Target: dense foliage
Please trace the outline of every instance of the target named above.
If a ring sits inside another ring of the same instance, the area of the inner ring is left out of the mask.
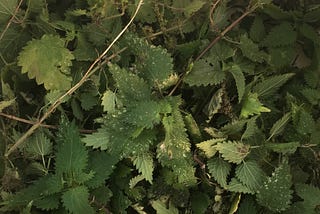
[[[144,1],[140,8],[139,1],[117,0],[0,0],[0,61],[1,77],[0,126],[1,212],[10,213],[157,213],[161,214],[194,213],[248,214],[261,213],[320,213],[320,208],[320,24],[320,4],[313,0],[273,1],[269,0],[233,1],[180,0]],[[133,22],[110,50],[106,49],[132,18]]]

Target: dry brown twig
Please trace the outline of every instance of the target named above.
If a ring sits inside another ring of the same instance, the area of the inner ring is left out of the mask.
[[[20,0],[20,1],[15,9],[15,10],[12,16],[8,22],[6,26],[2,32],[0,36],[0,42],[4,36],[6,32],[9,28],[14,19],[15,19],[16,15],[18,12],[20,8],[22,3],[23,3],[23,0]]]
[[[6,152],[5,157],[8,158],[12,152],[14,152],[29,136],[33,134],[35,130],[39,128],[41,125],[62,102],[64,98],[74,93],[95,71],[98,70],[99,66],[97,68],[96,66],[105,56],[116,42],[124,33],[131,24],[135,18],[140,8],[143,3],[143,0],[140,0],[138,4],[135,12],[132,17],[128,23],[117,36],[105,50],[91,65],[86,72],[80,81],[76,84],[63,95],[56,100],[49,108],[39,120],[21,137],[14,143],[10,149]]]
[[[29,120],[18,117],[17,117],[13,115],[6,114],[2,112],[0,112],[0,116],[4,117],[8,119],[20,122],[27,124],[33,125],[36,124],[36,121]],[[42,124],[40,124],[40,127],[51,129],[58,129],[59,127],[54,125]],[[82,130],[78,130],[82,133],[91,133],[95,132],[95,130],[81,129]]]

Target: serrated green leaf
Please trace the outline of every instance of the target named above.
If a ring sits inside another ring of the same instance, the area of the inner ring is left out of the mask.
[[[85,144],[87,146],[91,146],[94,148],[92,149],[100,148],[101,150],[105,150],[108,148],[108,144],[110,141],[110,133],[109,133],[103,128],[101,128],[96,131],[98,132],[94,132],[93,134],[86,135],[82,140]]]
[[[90,206],[89,201],[89,192],[86,186],[79,186],[77,187],[71,188],[64,192],[62,196],[62,201],[63,205],[70,213],[81,214],[91,214],[95,213],[93,208]]]
[[[226,189],[232,192],[242,193],[249,194],[254,194],[254,192],[250,190],[247,186],[243,185],[238,179],[234,178],[233,177],[227,186]]]
[[[226,161],[223,160],[223,159],[216,157],[211,159],[207,162],[207,165],[209,172],[214,178],[221,186],[222,187],[226,187],[227,185],[227,178],[231,170],[231,164]]]
[[[191,1],[190,4],[189,4],[184,8],[184,12],[186,15],[186,17],[190,17],[193,14],[201,9],[206,2],[201,0],[197,1]]]
[[[256,15],[250,29],[250,37],[253,41],[258,42],[259,42],[264,38],[266,34],[265,29],[261,16]]]
[[[131,189],[133,189],[137,184],[138,183],[143,180],[145,180],[145,179],[144,175],[140,174],[136,176],[131,179],[130,178],[129,187]]]
[[[215,59],[219,61],[223,61],[228,59],[234,56],[235,55],[235,51],[228,43],[221,40],[213,46],[210,50],[210,57]]]
[[[143,5],[139,11],[139,12],[135,18],[137,20],[142,21],[140,22],[145,22],[150,24],[155,22],[157,21],[157,17],[154,10],[154,2],[150,1],[146,1]],[[136,8],[136,5],[134,4],[130,4],[127,6],[129,6],[128,8],[131,14],[133,14]]]
[[[160,123],[161,119],[161,103],[153,101],[142,101],[135,105],[132,105],[130,109],[126,111],[127,121],[128,123],[142,128],[153,128],[153,126]]]
[[[226,135],[232,135],[236,134],[240,132],[244,129],[244,127],[247,121],[245,120],[236,120],[232,121],[233,122],[227,124],[221,128],[221,131]]]
[[[181,99],[178,97],[172,97],[168,100],[172,106],[172,110],[171,115],[167,115],[161,120],[165,130],[165,139],[158,145],[157,152],[157,157],[162,165],[174,169],[174,173],[177,177],[179,184],[191,185],[195,185],[195,179],[194,174],[195,170],[193,166],[192,159],[190,153],[190,143],[187,135],[183,118],[179,109],[179,105],[181,104]]]
[[[299,26],[299,32],[304,36],[314,42],[314,43],[319,45],[320,43],[320,39],[318,34],[314,28],[310,25],[304,22],[303,24]]]
[[[272,128],[271,128],[269,133],[270,135],[268,139],[269,140],[273,137],[281,133],[284,129],[286,125],[287,125],[291,118],[291,112],[286,113],[282,118],[281,118],[273,124]]]
[[[291,180],[291,176],[289,166],[285,164],[282,164],[273,172],[271,177],[268,177],[266,181],[262,184],[256,195],[259,204],[266,207],[272,211],[277,212],[283,211],[289,208],[291,202],[293,190],[292,192],[291,187],[292,183]]]
[[[125,102],[136,101],[145,101],[150,99],[151,93],[150,87],[143,79],[139,77],[135,74],[124,69],[121,69],[119,66],[109,63],[109,69],[116,83],[117,88],[118,86],[121,101]]]
[[[132,33],[125,38],[126,43],[136,56],[137,60],[136,64],[139,75],[152,85],[155,83],[161,83],[167,79],[173,72],[173,60],[169,53],[163,48],[150,45],[144,40],[135,36]]]
[[[92,170],[94,173],[93,178],[84,183],[87,187],[94,188],[98,187],[104,184],[105,182],[109,177],[113,171],[117,162],[118,162],[119,158],[120,157],[113,156],[110,154],[104,151],[93,151],[89,153],[88,169]]]
[[[33,203],[34,206],[42,210],[46,210],[47,211],[55,209],[58,209],[60,204],[60,199],[61,195],[60,193],[56,193],[56,194],[45,196],[47,197],[37,200],[36,199]]]
[[[244,132],[241,137],[241,140],[246,139],[248,139],[254,136],[254,135],[258,130],[258,128],[256,122],[257,116],[250,118],[247,122],[245,131]]]
[[[244,118],[248,118],[250,116],[255,115],[259,115],[263,112],[270,112],[271,110],[263,106],[263,104],[259,101],[257,93],[252,93],[248,92],[250,93],[244,98],[240,115],[240,117]]]
[[[214,10],[212,15],[211,16],[214,21],[214,27],[218,29],[223,29],[227,26],[229,22],[228,23],[228,18],[230,14],[230,11],[228,9],[227,2],[219,2],[219,3],[215,9]]]
[[[258,214],[258,211],[257,207],[256,202],[253,198],[249,197],[246,197],[245,199],[241,201],[238,211],[238,214]]]
[[[266,58],[267,60],[267,54],[259,50],[258,44],[256,44],[245,35],[242,35],[240,38],[240,44],[239,46],[244,56],[253,61],[253,62],[257,62],[262,63]]]
[[[79,32],[73,36],[77,37],[75,38],[77,39],[76,46],[75,50],[73,52],[76,60],[81,61],[92,61],[97,57],[95,49],[90,42],[88,42],[86,37],[84,33],[83,32]]]
[[[116,108],[116,94],[110,90],[106,90],[108,91],[105,91],[102,98],[102,102],[101,104],[103,107],[103,111],[105,111],[112,114],[115,112]]]
[[[111,197],[112,197],[113,193],[112,192],[108,187],[104,186],[101,186],[97,188],[92,191],[90,191],[90,194],[94,197],[97,202],[101,203],[105,203],[109,202]]]
[[[14,206],[12,207],[21,206],[25,206],[31,202],[31,201],[35,201],[35,202],[39,200],[40,204],[41,200],[45,200],[46,196],[56,194],[54,193],[59,193],[63,188],[63,181],[60,176],[50,174],[46,176],[39,179],[32,184],[31,185],[15,194],[9,202],[9,206]]]
[[[297,33],[294,29],[290,23],[286,22],[281,22],[280,24],[272,28],[269,33],[265,38],[262,43],[266,46],[271,47],[276,47],[290,45],[294,43],[296,41],[297,37]]]
[[[282,68],[286,66],[290,66],[290,65],[297,55],[296,50],[294,46],[284,46],[286,47],[281,47],[269,48],[270,59],[268,61],[270,65],[275,67],[276,68]]]
[[[94,106],[98,104],[98,100],[97,93],[93,92],[85,92],[87,93],[82,93],[80,96],[81,108],[87,111],[92,109]]]
[[[264,173],[257,163],[254,161],[245,161],[236,167],[236,176],[239,180],[241,182],[251,190],[251,191],[256,192],[260,187],[262,183],[266,177]]]
[[[73,115],[78,119],[82,121],[84,117],[84,115],[79,103],[78,100],[74,99],[71,99],[71,107]]]
[[[218,142],[222,142],[225,141],[225,138],[214,138],[216,139],[212,139],[205,141],[204,141],[200,143],[196,144],[197,147],[203,151],[208,158],[209,158],[213,157],[216,153],[217,151],[215,147],[214,147]]]
[[[140,154],[134,158],[133,163],[136,167],[136,169],[140,172],[138,173],[142,173],[142,174],[146,180],[152,184],[153,178],[153,176],[152,176],[154,168],[153,163],[153,158],[148,154]]]
[[[269,77],[257,84],[253,87],[253,92],[257,93],[259,97],[266,98],[274,93],[283,85],[292,77],[294,76],[294,73],[289,73],[285,74],[279,75]]]
[[[151,201],[151,204],[154,209],[155,209],[157,214],[178,214],[179,212],[177,208],[171,203],[170,202],[168,209],[166,205],[166,204],[159,200],[155,200],[157,201]]]
[[[269,4],[265,6],[262,11],[271,17],[276,20],[287,20],[291,18],[290,12],[284,10],[277,5],[273,4]]]
[[[70,72],[70,67],[74,58],[72,54],[68,49],[64,47],[64,40],[57,36],[49,35],[43,35],[40,40],[33,40],[29,42],[20,53],[18,59],[18,65],[22,67],[21,73],[28,73],[28,77],[31,79],[35,78],[38,84],[44,84],[44,87],[48,90],[68,90],[71,86],[71,78],[68,76]]]
[[[208,195],[204,193],[200,192],[193,192],[191,196],[191,203],[192,213],[197,214],[201,214],[205,213],[209,206],[211,201]]]
[[[12,100],[4,101],[0,101],[0,112],[1,112],[6,108],[14,104],[15,104],[16,100],[14,99],[10,99]]]
[[[81,141],[79,132],[75,123],[75,122],[70,123],[68,122],[62,122],[61,127],[60,125],[59,133],[57,141],[57,148],[55,162],[55,168],[57,174],[64,174],[64,173],[68,175],[77,174],[81,172],[86,169],[88,158],[88,153],[85,147]]]
[[[296,194],[304,200],[302,203],[303,207],[304,207],[305,211],[310,211],[307,213],[316,213],[317,206],[319,206],[320,204],[320,189],[314,186],[305,184],[296,184],[295,186]]]
[[[301,90],[301,94],[313,105],[317,105],[319,103],[320,99],[320,94],[318,89],[304,88],[305,89]]]
[[[229,142],[219,143],[214,146],[216,150],[220,151],[219,152],[225,160],[231,163],[235,163],[237,164],[241,163],[248,154],[249,154],[250,150],[250,145],[246,145],[240,142],[236,142],[228,141]]]
[[[26,151],[32,155],[39,156],[44,156],[50,154],[52,151],[52,143],[43,132],[36,132],[32,137],[26,146]]]
[[[228,72],[230,72],[235,80],[238,94],[238,102],[240,103],[244,94],[245,90],[245,79],[244,75],[241,70],[241,69],[238,65],[234,64],[233,64],[229,70],[228,68]]]
[[[297,149],[300,145],[300,143],[298,142],[290,142],[286,143],[270,143],[266,144],[266,148],[268,148],[276,152],[284,154],[293,154]]]
[[[211,60],[213,59],[205,58],[207,59],[201,59],[195,62],[190,73],[188,73],[184,79],[185,82],[191,86],[198,86],[205,85],[203,86],[210,85],[215,85],[221,83],[226,77],[225,72],[221,70],[221,68],[219,62],[215,59]]]
[[[311,133],[312,131],[315,127],[315,123],[313,118],[311,114],[305,110],[303,109],[301,109],[298,113],[297,118],[298,119],[294,120],[294,123],[296,131],[301,134],[304,135]]]

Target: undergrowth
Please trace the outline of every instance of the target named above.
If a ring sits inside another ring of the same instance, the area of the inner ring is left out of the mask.
[[[0,4],[0,38],[1,100],[0,104],[1,148],[1,213],[157,213],[161,214],[194,213],[248,214],[261,213],[320,213],[320,207],[320,116],[319,112],[320,94],[320,4],[315,1],[280,1],[262,0],[240,1],[169,0],[157,1],[145,0],[139,9],[138,1],[114,0],[69,0],[65,1],[45,0],[2,0]],[[114,40],[132,18],[132,22],[118,41]],[[105,49],[114,41],[110,51]]]

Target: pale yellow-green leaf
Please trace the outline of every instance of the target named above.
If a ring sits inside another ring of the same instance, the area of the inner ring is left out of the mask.
[[[212,157],[216,154],[217,150],[214,146],[218,143],[221,142],[222,142],[226,139],[222,138],[218,138],[216,139],[212,139],[196,144],[197,147],[203,151],[208,158]]]
[[[5,101],[1,101],[0,104],[0,112],[1,112],[6,108],[14,104],[15,103],[15,99],[10,99],[12,100]]]
[[[244,118],[248,118],[250,116],[254,115],[258,115],[262,113],[263,112],[268,112],[272,111],[268,108],[263,106],[263,104],[259,101],[257,93],[250,93],[244,98],[242,107],[240,117]]]
[[[22,67],[21,72],[23,73],[27,73],[30,79],[35,79],[38,85],[43,84],[47,90],[68,90],[71,86],[70,67],[74,58],[72,54],[65,46],[64,40],[57,36],[49,35],[43,35],[41,39],[35,40],[28,42],[21,52],[18,58],[18,65]]]
[[[115,112],[116,102],[116,94],[113,92],[109,90],[107,90],[103,95],[102,99],[102,103],[101,104],[103,107],[103,111],[105,111],[109,113],[113,113]]]
[[[229,141],[227,142],[219,143],[213,147],[217,150],[218,150],[224,159],[232,163],[240,164],[249,153],[250,151],[250,145],[246,145],[240,142],[235,142]]]
[[[159,200],[155,200],[157,201],[151,201],[151,204],[154,209],[155,209],[157,214],[178,214],[179,212],[177,208],[171,203],[170,202],[168,209],[165,203]]]

